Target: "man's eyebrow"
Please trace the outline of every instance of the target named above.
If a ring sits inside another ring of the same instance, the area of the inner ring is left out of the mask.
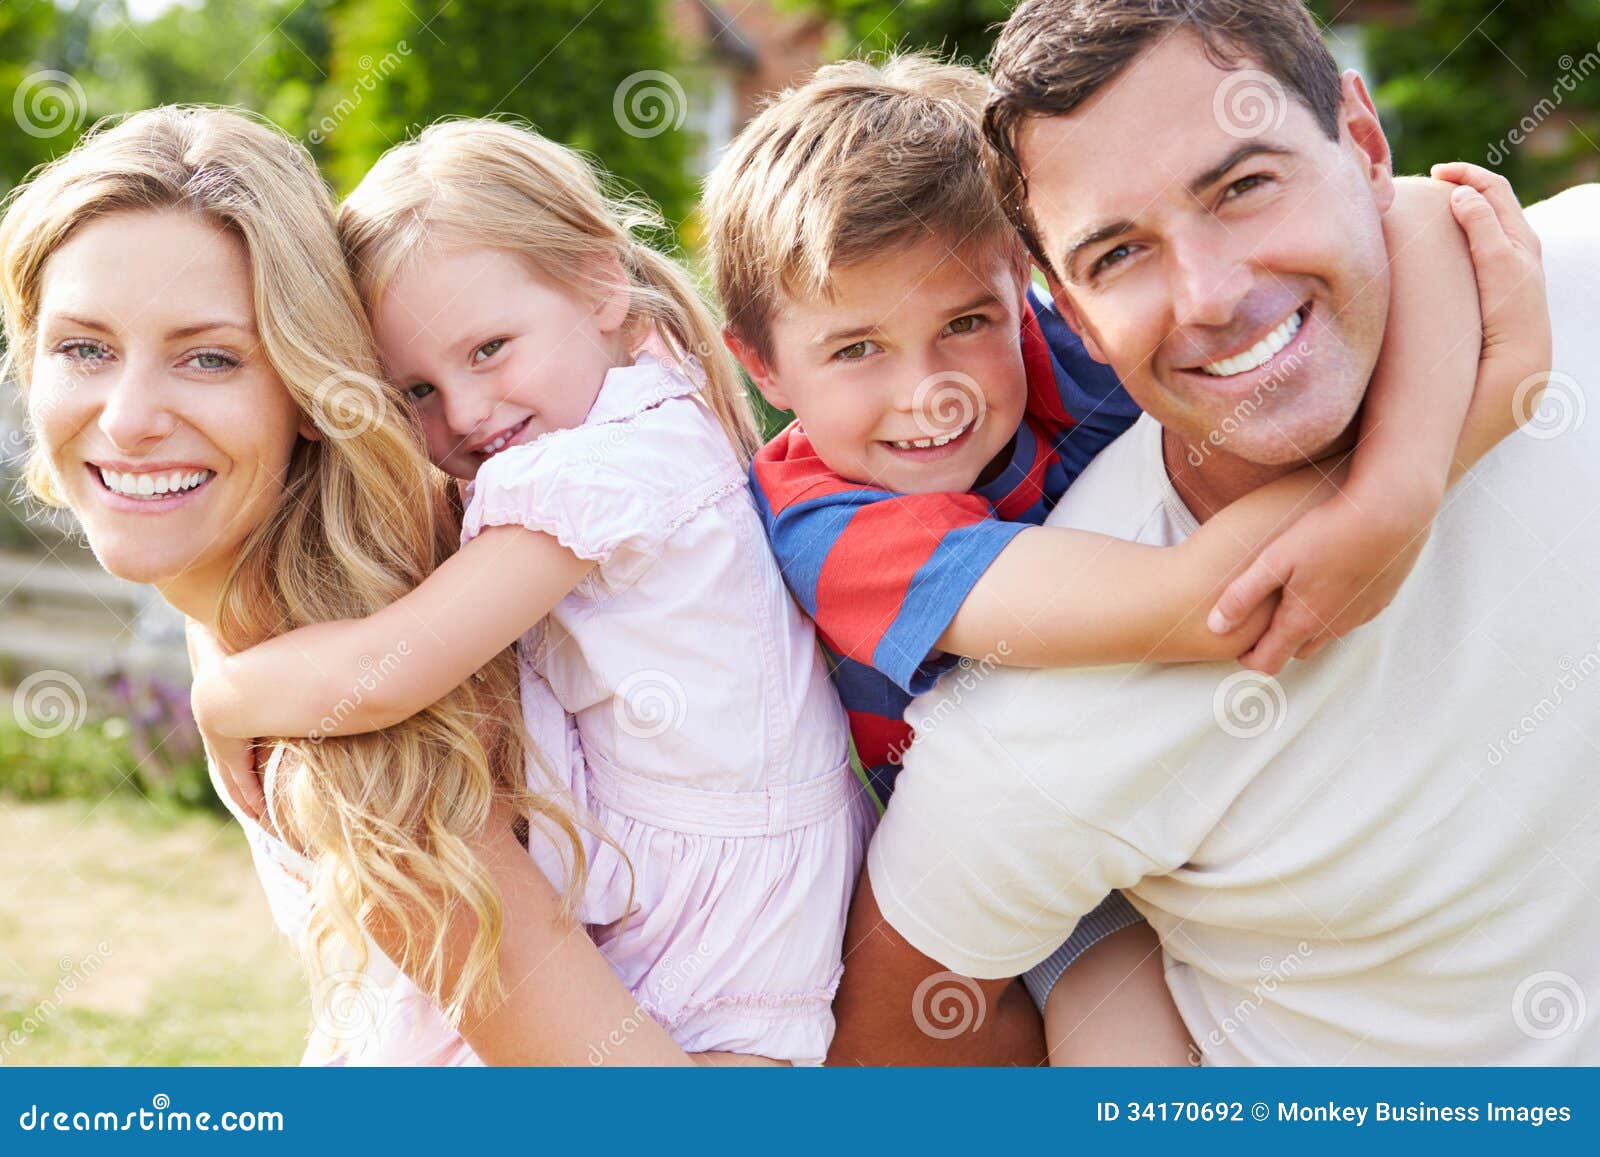
[[[1191,180],[1187,187],[1191,194],[1197,196],[1245,160],[1258,156],[1292,156],[1294,151],[1283,146],[1261,141],[1249,141],[1238,146],[1220,161]],[[1063,249],[1062,269],[1069,280],[1076,280],[1075,263],[1083,250],[1132,231],[1135,226],[1133,220],[1123,219],[1098,226],[1078,236]]]

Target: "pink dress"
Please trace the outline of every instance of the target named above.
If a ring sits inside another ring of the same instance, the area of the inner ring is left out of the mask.
[[[463,544],[488,526],[515,525],[550,534],[596,568],[519,643],[526,688],[534,678],[546,680],[576,729],[560,784],[627,855],[594,838],[580,916],[637,1001],[687,1050],[749,1053],[799,1063],[821,1063],[833,1035],[831,1001],[840,977],[844,922],[876,811],[849,764],[847,723],[809,623],[795,606],[770,551],[742,467],[703,399],[701,371],[646,352],[631,366],[611,370],[583,424],[501,452],[483,465],[467,492]],[[560,865],[548,843],[534,840],[534,855],[557,882]]]

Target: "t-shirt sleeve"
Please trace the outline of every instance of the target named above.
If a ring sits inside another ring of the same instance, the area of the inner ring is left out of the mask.
[[[1091,357],[1078,337],[1057,312],[1049,298],[1030,287],[1029,298],[1053,366],[1058,402],[1061,410],[1044,416],[1065,427],[1055,441],[1069,479],[1077,478],[1097,454],[1129,428],[1142,412],[1110,368]],[[1071,421],[1059,422],[1062,411]]]
[[[772,548],[791,591],[835,652],[878,670],[911,695],[926,691],[958,658],[935,650],[935,644],[989,565],[1025,525],[999,521],[986,499],[970,494],[903,495],[875,489],[845,488],[799,501],[775,514],[760,503]]]

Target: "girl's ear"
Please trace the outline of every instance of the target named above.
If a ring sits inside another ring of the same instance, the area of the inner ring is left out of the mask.
[[[603,334],[610,334],[619,329],[627,322],[632,304],[632,285],[620,260],[612,254],[605,261],[599,273],[600,296],[596,309],[596,322]]]
[[[771,365],[761,355],[752,344],[737,334],[729,327],[724,327],[723,332],[724,343],[752,380],[768,403],[779,410],[791,410],[786,392],[774,376]]]

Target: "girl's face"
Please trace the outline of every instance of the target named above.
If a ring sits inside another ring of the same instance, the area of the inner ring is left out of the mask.
[[[484,461],[507,448],[584,422],[608,370],[629,362],[624,330],[630,299],[618,266],[614,290],[597,303],[539,279],[515,253],[484,246],[432,250],[417,257],[384,289],[373,311],[373,327],[387,371],[418,411],[432,462],[459,479],[472,479]]]
[[[108,571],[130,580],[155,584],[179,610],[209,622],[219,588],[246,537],[281,499],[284,473],[298,436],[317,436],[266,359],[256,328],[250,262],[239,237],[190,212],[137,210],[105,215],[82,226],[50,257],[44,273],[28,410],[62,494],[80,521],[99,561]]]

